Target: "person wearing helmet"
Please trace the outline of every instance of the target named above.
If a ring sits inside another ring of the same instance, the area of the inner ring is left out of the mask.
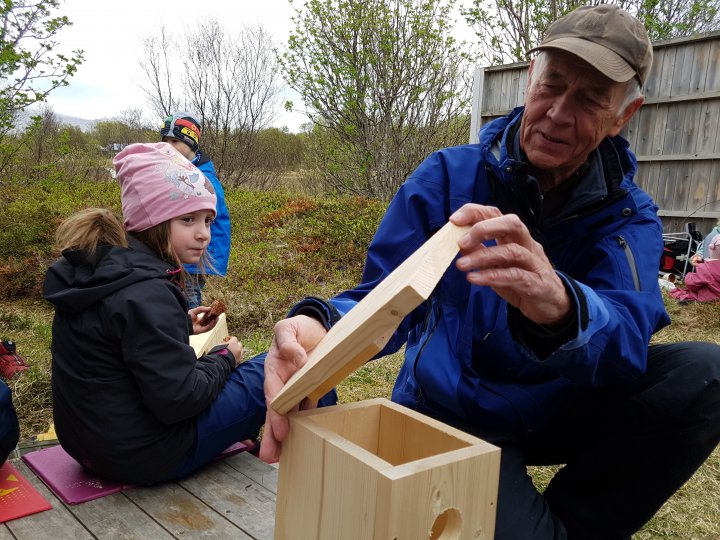
[[[211,226],[211,240],[207,250],[209,265],[205,267],[193,264],[185,265],[185,269],[190,276],[185,285],[185,291],[188,298],[188,304],[191,309],[202,305],[202,292],[205,282],[205,276],[209,274],[218,275],[224,277],[227,271],[231,242],[231,223],[222,185],[219,180],[212,161],[199,147],[199,143],[202,131],[200,123],[189,113],[180,111],[166,117],[160,131],[161,140],[170,144],[199,169],[211,183],[217,196],[217,214]]]

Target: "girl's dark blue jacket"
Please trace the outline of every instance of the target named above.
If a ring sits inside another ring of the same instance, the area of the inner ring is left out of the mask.
[[[48,269],[42,295],[56,307],[52,331],[52,385],[54,422],[60,443],[73,458],[95,473],[124,483],[150,484],[166,478],[176,470],[196,442],[196,418],[214,402],[236,365],[232,353],[220,354],[214,350],[198,359],[188,341],[192,328],[184,295],[177,283],[176,268],[158,258],[145,244],[129,236],[129,247],[99,246],[93,256],[83,250],[68,251]]]

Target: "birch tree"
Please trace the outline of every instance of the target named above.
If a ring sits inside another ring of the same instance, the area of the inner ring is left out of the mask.
[[[450,17],[453,0],[308,0],[302,7],[295,10],[294,27],[280,60],[281,69],[288,84],[300,94],[314,125],[308,143],[318,171],[330,186],[339,190],[388,199],[411,172],[432,150],[466,140],[469,127],[470,67],[452,33],[453,23]]]

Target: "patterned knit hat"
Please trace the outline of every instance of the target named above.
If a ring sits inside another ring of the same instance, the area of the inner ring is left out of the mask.
[[[188,112],[178,112],[165,118],[164,123],[160,130],[160,138],[169,137],[177,139],[185,143],[191,148],[193,152],[197,152],[199,147],[199,142],[201,134],[201,125]]]
[[[168,143],[141,143],[129,145],[116,155],[113,161],[121,188],[122,209],[127,231],[142,231],[166,221],[195,211],[206,210],[216,213],[216,196],[212,185],[199,170]]]

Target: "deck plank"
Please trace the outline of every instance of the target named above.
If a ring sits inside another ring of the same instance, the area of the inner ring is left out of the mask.
[[[252,539],[238,527],[183,487],[174,483],[167,483],[156,487],[138,488],[126,491],[124,494],[173,535],[184,539],[221,538]]]
[[[241,452],[222,461],[237,470],[274,494],[277,494],[277,479],[278,473],[277,468],[264,462],[251,454],[245,452]]]
[[[89,531],[96,538],[145,540],[151,538],[155,540],[170,540],[175,538],[123,493],[116,493],[77,505],[68,505],[68,509]]]
[[[275,494],[259,485],[234,468],[224,463],[220,463],[205,468],[193,475],[179,482],[182,486],[233,523],[254,539],[259,540],[272,540],[274,536],[274,526]]]

